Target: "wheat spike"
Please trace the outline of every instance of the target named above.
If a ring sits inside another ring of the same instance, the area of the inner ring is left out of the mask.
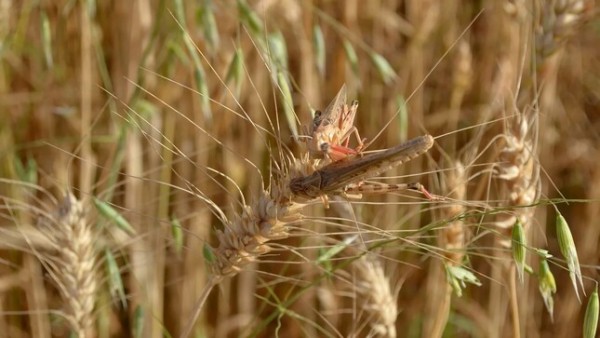
[[[574,35],[578,27],[585,22],[590,15],[592,5],[592,1],[582,0],[554,0],[550,1],[541,1],[541,13],[539,23],[536,32],[536,48],[538,56],[541,60],[548,58],[560,50],[570,36]]]
[[[441,337],[447,325],[450,312],[451,298],[453,287],[459,296],[462,291],[457,285],[465,284],[463,280],[458,280],[457,276],[449,272],[452,267],[459,267],[463,265],[463,259],[465,255],[465,246],[467,231],[464,220],[459,217],[466,212],[466,208],[462,201],[466,199],[467,181],[467,171],[461,161],[453,160],[453,169],[442,176],[441,189],[449,199],[457,202],[445,205],[436,212],[434,216],[445,224],[437,232],[437,239],[438,245],[443,254],[444,260],[433,260],[430,265],[427,284],[427,299],[426,308],[428,320],[423,323],[423,335],[429,337]]]
[[[86,219],[86,213],[82,204],[70,193],[68,193],[51,218],[42,220],[41,224],[46,226],[44,230],[48,237],[55,245],[57,251],[53,254],[53,261],[54,277],[59,287],[64,300],[68,305],[68,318],[75,333],[81,338],[95,336],[94,323],[94,310],[95,296],[97,289],[97,278],[95,274],[96,258],[96,252],[94,235],[91,227]]]
[[[221,213],[224,223],[224,228],[217,231],[218,246],[211,249],[215,259],[212,265],[212,276],[198,301],[187,325],[183,330],[180,337],[189,337],[202,308],[212,288],[225,278],[236,276],[245,266],[272,250],[267,242],[286,238],[289,234],[287,223],[295,221],[301,217],[300,210],[307,205],[307,201],[297,197],[290,191],[289,184],[292,179],[310,174],[315,170],[316,164],[306,156],[299,159],[290,157],[285,168],[280,171],[270,188],[261,192],[253,203],[243,206],[241,212],[235,215],[229,220]]]
[[[530,230],[535,210],[534,204],[540,193],[541,186],[539,174],[539,162],[534,141],[535,137],[535,109],[525,113],[518,114],[511,125],[506,126],[505,130],[501,137],[502,143],[499,150],[497,164],[494,169],[495,178],[499,183],[500,188],[499,197],[504,201],[501,206],[509,209],[510,213],[506,212],[497,215],[495,225],[498,233],[495,238],[499,251],[500,263],[510,263],[504,253],[526,245],[525,241]],[[490,309],[505,306],[509,299],[513,336],[520,337],[521,326],[518,311],[519,300],[516,283],[517,273],[520,280],[524,282],[523,269],[527,259],[523,253],[515,264],[496,264],[492,273],[493,278],[501,279],[509,288],[509,298],[502,298],[497,286],[490,289]],[[522,240],[513,242],[513,228],[518,225]],[[498,321],[492,326],[497,328],[501,325],[503,316],[499,315],[494,319]]]
[[[379,261],[372,255],[365,255],[353,263],[358,276],[354,286],[357,296],[368,319],[368,324],[372,330],[367,336],[373,336],[395,338],[396,334],[395,322],[398,314],[397,301],[390,287],[390,280],[386,275]]]
[[[465,226],[464,221],[458,217],[465,213],[466,209],[464,205],[460,203],[456,203],[440,210],[440,219],[450,220],[440,231],[438,238],[440,246],[444,251],[444,255],[448,259],[447,263],[454,266],[460,265],[464,256],[465,236]],[[465,166],[459,161],[455,161],[455,170],[450,171],[446,177],[446,189],[449,190],[449,197],[457,201],[465,201],[467,180]]]
[[[507,200],[505,206],[516,207],[510,215],[506,214],[500,215],[496,224],[501,230],[504,236],[500,243],[507,248],[511,248],[510,231],[519,219],[525,227],[530,224],[535,209],[526,207],[534,203],[540,192],[539,167],[533,140],[532,126],[534,115],[527,115],[522,114],[517,117],[514,124],[506,129],[503,139],[503,143],[498,156],[498,163],[495,169],[496,178],[502,182],[504,186]]]
[[[237,274],[247,264],[254,261],[260,256],[270,251],[269,241],[282,239],[288,237],[287,223],[297,220],[300,216],[299,212],[306,204],[296,201],[294,196],[289,189],[289,183],[292,177],[300,176],[307,170],[308,166],[301,168],[303,162],[292,159],[292,166],[299,169],[290,171],[296,174],[283,175],[270,190],[262,191],[254,203],[244,206],[241,212],[226,223],[224,229],[217,232],[218,246],[214,251],[216,258],[216,262],[214,271],[215,277],[219,279]]]

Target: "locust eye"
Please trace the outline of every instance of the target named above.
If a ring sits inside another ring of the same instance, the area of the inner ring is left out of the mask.
[[[313,127],[312,127],[313,129],[318,127],[321,123],[321,119],[322,113],[320,110],[316,110],[314,114],[313,120],[312,121]]]

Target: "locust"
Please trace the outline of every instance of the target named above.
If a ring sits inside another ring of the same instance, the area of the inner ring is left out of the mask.
[[[429,135],[423,135],[412,139],[399,145],[383,151],[369,154],[348,156],[342,160],[333,162],[315,171],[309,175],[295,178],[291,180],[289,185],[291,192],[297,196],[308,198],[323,198],[328,195],[346,195],[350,193],[370,193],[385,192],[409,189],[419,191],[432,201],[440,198],[432,195],[419,183],[386,185],[378,184],[364,184],[364,180],[373,177],[402,164],[428,151],[434,145],[434,138]],[[325,205],[327,206],[326,200],[324,199]]]
[[[357,129],[354,125],[354,122],[358,107],[358,101],[354,100],[349,107],[346,103],[347,95],[345,83],[327,108],[323,111],[316,111],[309,130],[309,134],[308,149],[311,154],[323,158],[327,158],[334,162],[344,159],[349,156],[358,155],[363,148],[365,139],[361,139]],[[350,138],[355,135],[359,145],[354,149],[349,147]]]

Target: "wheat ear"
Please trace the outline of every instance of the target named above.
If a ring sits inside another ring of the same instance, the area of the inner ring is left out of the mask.
[[[296,221],[301,218],[300,210],[307,205],[306,200],[296,197],[289,188],[290,181],[294,178],[308,175],[315,170],[315,163],[306,156],[301,159],[290,158],[286,166],[289,170],[282,169],[281,174],[276,177],[271,187],[267,190],[262,191],[253,203],[243,206],[241,212],[235,215],[229,221],[221,211],[224,228],[217,231],[218,247],[210,249],[214,260],[212,266],[212,274],[200,298],[195,306],[195,310],[189,322],[182,332],[181,337],[189,337],[202,308],[212,288],[218,284],[226,277],[232,277],[244,269],[247,264],[254,262],[262,255],[267,253],[272,249],[267,242],[283,239],[289,236],[288,223]]]
[[[354,270],[357,272],[357,277],[353,286],[360,305],[368,320],[368,324],[371,330],[367,335],[370,337],[381,337],[396,338],[396,332],[395,322],[398,314],[397,301],[390,287],[390,280],[386,275],[380,262],[372,255],[366,254],[353,263]]]
[[[435,214],[436,219],[445,224],[437,231],[437,238],[438,246],[442,251],[444,260],[432,260],[428,276],[427,294],[428,294],[426,306],[429,320],[423,322],[424,337],[442,337],[450,312],[451,298],[453,287],[464,282],[457,280],[456,276],[451,273],[451,268],[462,266],[465,253],[466,230],[465,221],[459,216],[464,215],[466,208],[462,202],[466,198],[467,178],[467,172],[463,164],[459,161],[453,161],[454,170],[448,171],[441,182],[441,189],[449,201],[455,201],[455,203],[449,202],[441,207]],[[456,292],[460,296],[461,288],[457,287]]]
[[[86,218],[86,213],[82,203],[75,198],[72,193],[68,193],[50,219],[42,220],[41,224],[50,241],[54,244],[56,251],[53,255],[53,274],[59,287],[62,296],[68,307],[68,313],[67,317],[75,333],[80,338],[95,336],[94,323],[94,306],[97,287],[97,278],[95,271],[97,255],[94,243],[95,241],[92,229]]]
[[[224,229],[217,232],[219,246],[213,250],[216,260],[213,271],[217,280],[233,276],[242,270],[248,263],[256,261],[258,257],[267,253],[271,249],[267,243],[270,241],[283,239],[289,236],[287,223],[297,221],[301,216],[299,211],[306,206],[305,201],[301,201],[290,191],[289,184],[293,178],[305,175],[314,170],[308,159],[301,160],[291,159],[288,166],[292,169],[285,174],[281,175],[269,190],[262,191],[254,203],[244,206],[242,211],[225,224]]]
[[[541,8],[540,18],[536,33],[536,49],[539,60],[544,60],[556,53],[564,44],[569,37],[575,34],[577,27],[584,23],[590,15],[593,2],[585,0],[553,0],[551,1],[542,1]]]
[[[466,196],[467,179],[466,174],[467,172],[463,164],[459,161],[455,161],[454,166],[455,170],[450,171],[445,178],[445,186],[444,190],[448,191],[447,196],[458,203],[450,204],[440,210],[440,219],[450,220],[440,231],[438,237],[438,244],[443,251],[448,265],[457,266],[461,265],[465,254],[464,250],[465,246],[465,225],[464,220],[459,217],[466,212],[466,206],[460,202],[465,200]]]
[[[507,285],[510,292],[510,310],[512,321],[513,337],[520,337],[520,322],[516,282],[517,274],[520,280],[524,281],[525,251],[527,234],[530,230],[535,210],[534,204],[540,193],[539,161],[535,149],[535,111],[530,111],[517,115],[512,125],[507,126],[502,137],[503,142],[498,155],[498,163],[495,168],[495,177],[499,182],[501,187],[500,196],[505,201],[503,207],[510,209],[511,213],[502,213],[497,216],[495,225],[498,232],[497,245],[502,252],[509,252],[513,250],[520,250],[523,254],[510,265],[504,264],[495,265],[491,277],[502,281]],[[491,304],[500,304],[505,302],[499,298],[501,291],[491,288]],[[513,234],[517,232],[523,235],[518,240],[514,240]],[[507,263],[506,257],[501,257],[501,263]]]
[[[371,331],[366,336],[386,337],[391,338],[396,338],[396,329],[395,324],[398,313],[396,298],[390,287],[390,280],[386,275],[380,261],[377,256],[369,253],[363,255],[352,263],[352,267],[356,273],[354,281],[352,285],[354,294],[355,294],[367,319],[367,324]],[[357,216],[352,208],[350,203],[336,203],[332,204],[332,210],[342,219],[356,219]],[[342,201],[342,198],[338,196],[333,196],[332,200]],[[358,331],[364,326],[358,325]],[[361,241],[366,240],[361,234]],[[367,250],[363,243],[364,250]]]
[[[502,138],[503,143],[498,156],[499,161],[495,169],[495,177],[503,184],[506,201],[504,206],[511,207],[512,213],[499,215],[496,225],[500,230],[500,244],[507,249],[512,247],[511,233],[512,228],[519,220],[525,228],[530,224],[535,210],[532,206],[540,192],[539,164],[533,141],[533,128],[534,114],[520,114],[513,125],[507,128]]]

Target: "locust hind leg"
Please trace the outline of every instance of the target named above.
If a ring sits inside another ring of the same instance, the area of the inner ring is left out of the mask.
[[[408,190],[412,190],[417,191],[421,193],[428,199],[432,201],[438,201],[443,199],[443,197],[432,194],[426,190],[426,189],[422,184],[417,182],[404,184],[388,184],[376,182],[360,182],[351,184],[345,187],[344,192],[347,194],[381,194],[401,191]]]
[[[342,138],[342,140],[345,140],[344,143],[343,147],[347,149],[352,149],[348,147],[352,134],[354,134],[357,140],[358,144],[358,146],[354,149],[356,153],[360,153],[364,148],[365,146],[366,138],[361,138],[357,128],[354,125]]]
[[[417,182],[415,182],[407,184],[407,189],[421,192],[426,198],[432,201],[436,201],[443,200],[442,196],[435,195],[430,193],[422,184]]]
[[[321,143],[320,148],[323,154],[328,157],[334,162],[344,159],[349,156],[356,155],[360,155],[360,151],[364,148],[366,139],[361,139],[356,127],[352,127],[341,139],[346,141],[343,141],[343,145],[325,142]],[[347,145],[349,145],[350,137],[353,132],[355,134],[359,144],[356,148],[351,148]]]
[[[320,145],[320,148],[324,155],[330,159],[334,162],[342,160],[350,156],[359,154],[355,149],[349,148],[344,146],[336,145],[325,142]]]

